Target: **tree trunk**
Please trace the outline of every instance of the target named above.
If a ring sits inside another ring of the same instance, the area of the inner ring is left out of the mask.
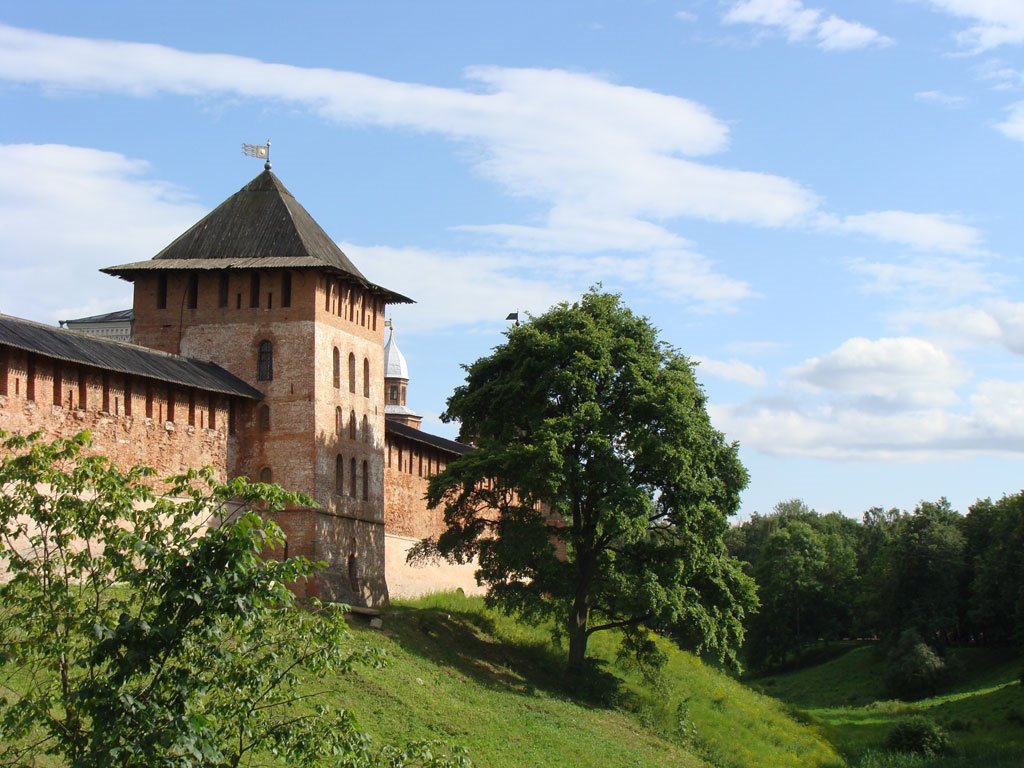
[[[582,671],[586,654],[586,649],[589,636],[587,631],[589,619],[589,582],[582,578],[580,583],[577,587],[569,620],[568,631],[569,643],[568,670],[569,676],[574,676]]]

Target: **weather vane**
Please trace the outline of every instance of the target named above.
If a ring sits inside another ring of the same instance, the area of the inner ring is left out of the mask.
[[[242,145],[243,154],[246,156],[260,158],[266,160],[264,167],[268,172],[271,168],[270,155],[271,142],[269,138],[265,145],[260,145],[244,143]]]

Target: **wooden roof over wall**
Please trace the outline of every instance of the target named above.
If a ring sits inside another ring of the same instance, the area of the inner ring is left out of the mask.
[[[6,315],[0,315],[0,344],[42,356],[110,371],[144,377],[164,382],[250,399],[262,399],[262,393],[216,364],[170,354],[127,343],[76,332]]]

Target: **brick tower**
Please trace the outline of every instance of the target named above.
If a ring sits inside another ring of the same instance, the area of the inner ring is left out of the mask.
[[[411,302],[408,298],[369,282],[271,171],[267,169],[150,260],[109,267],[103,271],[134,283],[134,343],[217,363],[261,391],[263,400],[233,415],[228,460],[228,473],[273,482],[315,498],[320,508],[287,510],[277,518],[288,536],[288,553],[326,561],[329,565],[306,590],[325,599],[375,606],[388,601],[384,570],[384,315],[387,304]]]

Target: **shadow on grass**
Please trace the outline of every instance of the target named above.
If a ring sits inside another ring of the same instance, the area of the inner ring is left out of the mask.
[[[388,633],[406,652],[455,669],[483,686],[529,695],[539,692],[566,698],[588,706],[606,708],[623,706],[632,695],[625,690],[619,677],[608,671],[603,660],[590,659],[582,672],[570,678],[567,674],[564,655],[547,642],[533,641],[505,642],[497,637],[497,625],[491,617],[477,611],[446,608],[404,606],[391,612],[392,621],[388,622]]]

